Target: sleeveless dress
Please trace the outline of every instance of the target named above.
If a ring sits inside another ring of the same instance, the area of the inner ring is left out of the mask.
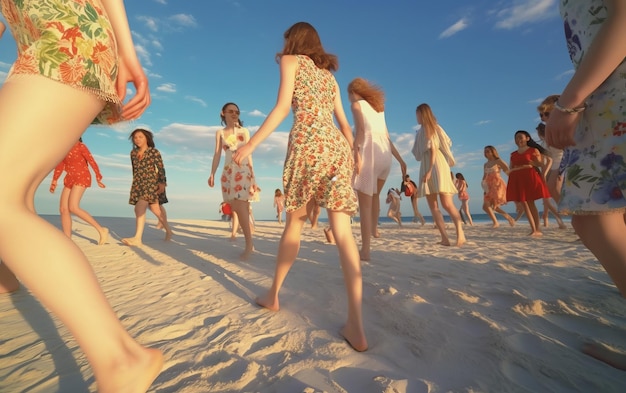
[[[63,1],[59,0],[18,1],[10,0],[0,0],[2,13],[7,21],[17,46],[18,56],[6,79],[7,82],[14,78],[26,75],[41,75],[72,87],[86,91],[107,102],[106,106],[93,122],[95,124],[109,124],[123,120],[121,116],[121,102],[116,92],[115,83],[118,71],[117,47],[112,27],[100,0]]]
[[[576,146],[564,149],[560,170],[564,178],[559,209],[562,213],[575,214],[597,214],[626,211],[626,116],[624,112],[626,105],[626,60],[621,63],[587,100],[587,108],[583,113],[574,135]],[[575,68],[580,64],[594,37],[603,26],[607,16],[607,10],[603,0],[573,1],[561,1],[561,12],[564,22],[565,35],[571,59]]]
[[[241,127],[235,127],[235,133],[225,138],[222,130],[222,147],[225,151],[225,162],[220,180],[221,182],[223,200],[229,202],[236,199],[239,200],[253,202],[259,201],[259,190],[256,184],[251,157],[246,157],[240,164],[236,164],[232,158],[233,152],[246,143],[249,138],[249,132],[247,128]]]
[[[354,213],[357,208],[357,201],[352,185],[354,162],[350,145],[333,121],[334,99],[337,93],[335,78],[329,70],[318,68],[308,56],[297,55],[297,66],[292,103],[294,123],[290,131],[283,174],[283,180],[285,195],[285,207],[287,212],[292,212],[304,206],[311,200],[321,207],[334,211],[344,211]]]
[[[87,188],[91,186],[91,173],[89,169],[89,164],[93,169],[97,180],[100,181],[102,177],[97,164],[87,147],[81,142],[77,142],[62,161],[56,167],[53,174],[53,180],[56,181],[65,169],[66,175],[64,179],[64,187],[71,188],[75,185]]]
[[[458,199],[461,201],[466,201],[470,199],[467,190],[467,184],[465,181],[461,180],[457,180],[456,182],[455,180],[455,185],[458,191]]]
[[[386,179],[390,171],[392,159],[391,149],[387,133],[384,112],[376,112],[366,100],[359,100],[364,124],[364,137],[363,146],[361,146],[362,162],[363,165],[359,174],[355,174],[353,185],[355,190],[359,191],[367,195],[375,195],[378,191],[377,179]]]
[[[452,142],[448,136],[442,128],[438,125],[438,135],[429,140],[426,138],[425,131],[421,127],[417,132],[414,144],[412,151],[417,161],[421,161],[419,177],[420,185],[418,188],[418,196],[422,197],[433,194],[457,194],[458,191],[451,176],[450,164],[454,164],[453,158],[449,149]],[[435,161],[430,180],[426,183],[421,183],[425,173],[430,169],[431,146],[434,146],[435,155]],[[448,157],[444,156],[442,149],[447,152]],[[446,144],[445,148],[441,146],[442,142]]]
[[[531,201],[550,197],[550,195],[542,175],[539,174],[535,167],[515,170],[510,172],[506,192],[506,197],[507,201],[514,201],[518,202]],[[537,150],[529,146],[521,155],[518,151],[511,152],[511,168],[518,166],[531,164],[533,155]]]
[[[484,167],[484,178],[483,182],[484,188],[484,202],[486,202],[493,207],[497,207],[507,203],[506,195],[507,185],[500,175],[501,169],[496,163],[490,167],[487,167],[487,162]]]
[[[156,148],[148,147],[141,158],[139,158],[138,151],[134,148],[130,154],[133,171],[133,177],[130,194],[129,204],[134,205],[141,199],[145,200],[150,204],[158,203],[161,205],[168,202],[165,192],[158,194],[158,187],[159,183],[166,183],[166,176],[162,158],[159,151]]]

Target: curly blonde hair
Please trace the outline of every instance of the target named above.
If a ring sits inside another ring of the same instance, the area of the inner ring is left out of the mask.
[[[385,95],[383,90],[378,86],[370,82],[363,78],[358,77],[352,80],[348,86],[348,93],[353,93],[357,94],[370,104],[376,112],[383,112],[385,108],[384,104],[385,100]]]

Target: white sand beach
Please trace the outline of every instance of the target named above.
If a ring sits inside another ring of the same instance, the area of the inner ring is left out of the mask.
[[[382,238],[372,240],[372,261],[363,263],[364,299],[364,322],[371,349],[358,354],[337,334],[345,318],[345,291],[335,246],[326,244],[322,228],[304,231],[299,258],[287,278],[281,294],[281,310],[273,313],[257,306],[253,300],[270,286],[282,226],[274,222],[258,222],[255,234],[256,252],[248,263],[237,261],[244,244],[242,237],[230,243],[227,222],[202,220],[170,220],[175,234],[171,242],[163,242],[164,233],[149,224],[141,249],[124,246],[119,239],[134,234],[134,218],[99,218],[112,231],[108,243],[98,247],[96,230],[76,220],[74,240],[89,258],[107,296],[126,328],[143,344],[162,350],[167,361],[150,392],[303,392],[396,393],[473,392],[626,392],[626,374],[580,352],[583,343],[594,340],[626,353],[626,303],[590,252],[578,241],[572,229],[560,230],[554,225],[546,229],[542,238],[528,238],[529,226],[522,220],[514,227],[491,228],[488,223],[466,228],[467,244],[460,248],[436,245],[440,238],[431,224],[382,225]],[[94,379],[86,359],[69,333],[24,287],[14,293],[0,295],[0,393],[95,392]],[[57,216],[46,216],[53,224],[60,226]],[[358,241],[358,223],[352,226]]]

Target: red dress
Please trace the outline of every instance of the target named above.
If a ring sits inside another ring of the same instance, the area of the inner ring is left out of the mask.
[[[509,173],[506,195],[507,201],[513,201],[517,202],[532,201],[550,197],[545,181],[542,175],[537,171],[536,167],[514,170]],[[537,153],[535,148],[530,147],[522,153],[515,151],[511,154],[511,168],[524,165],[531,165],[533,155]]]
[[[86,188],[91,187],[91,174],[88,165],[91,165],[98,181],[102,180],[102,176],[94,159],[87,147],[81,142],[77,142],[63,160],[57,166],[54,171],[53,178],[56,181],[60,176],[64,170],[67,172],[64,181],[64,187],[71,188],[75,185],[82,186]]]

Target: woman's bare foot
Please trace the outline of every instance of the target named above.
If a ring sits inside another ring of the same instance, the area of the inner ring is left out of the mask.
[[[279,302],[277,297],[270,296],[270,295],[271,294],[267,293],[265,295],[257,297],[255,300],[256,304],[269,310],[273,311],[277,311],[280,309]]]
[[[380,238],[381,236],[379,231],[377,229],[376,231],[372,233],[372,237],[376,238]]]
[[[170,228],[170,230],[166,230],[166,235],[164,239],[166,241],[170,241],[172,239],[173,233]]]
[[[365,261],[370,261],[370,256],[369,252],[364,252],[363,250],[359,250],[360,260]]]
[[[241,253],[239,259],[242,261],[248,261],[250,257],[254,252],[255,251],[254,247],[247,248],[246,246],[246,248],[242,254]]]
[[[232,242],[236,241],[236,235],[231,235],[229,240]]]
[[[513,227],[514,227],[516,222],[511,216],[507,216],[509,217],[506,217],[507,221],[508,221],[510,226]]]
[[[585,343],[582,349],[582,352],[613,367],[621,370],[626,371],[626,354],[617,352],[609,348],[604,345],[596,343]]]
[[[492,228],[498,228],[500,226],[498,222],[494,222],[492,226]]]
[[[147,348],[141,348],[141,352],[127,362],[119,362],[113,365],[109,370],[101,371],[101,375],[97,376],[98,393],[127,393],[146,392],[159,374],[163,366],[163,355],[159,350]]]
[[[461,236],[457,238],[457,241],[456,246],[459,247],[463,246],[467,241],[464,235],[461,235]]]
[[[108,239],[109,233],[109,229],[105,227],[103,227],[102,230],[103,231],[99,233],[100,237],[99,240],[98,245],[102,245],[105,244]]]
[[[344,338],[353,349],[359,352],[367,351],[368,347],[368,343],[363,330],[358,328],[351,327],[347,324],[339,331],[340,335]]]
[[[133,237],[134,238],[125,238],[121,239],[122,243],[129,246],[134,246],[139,247],[143,245],[141,240]]]
[[[437,244],[445,246],[449,246],[451,245],[449,241],[450,240],[443,240],[437,243]]]
[[[542,237],[543,235],[543,233],[541,231],[537,230],[533,231],[531,231],[528,235],[528,236],[535,237]]]

